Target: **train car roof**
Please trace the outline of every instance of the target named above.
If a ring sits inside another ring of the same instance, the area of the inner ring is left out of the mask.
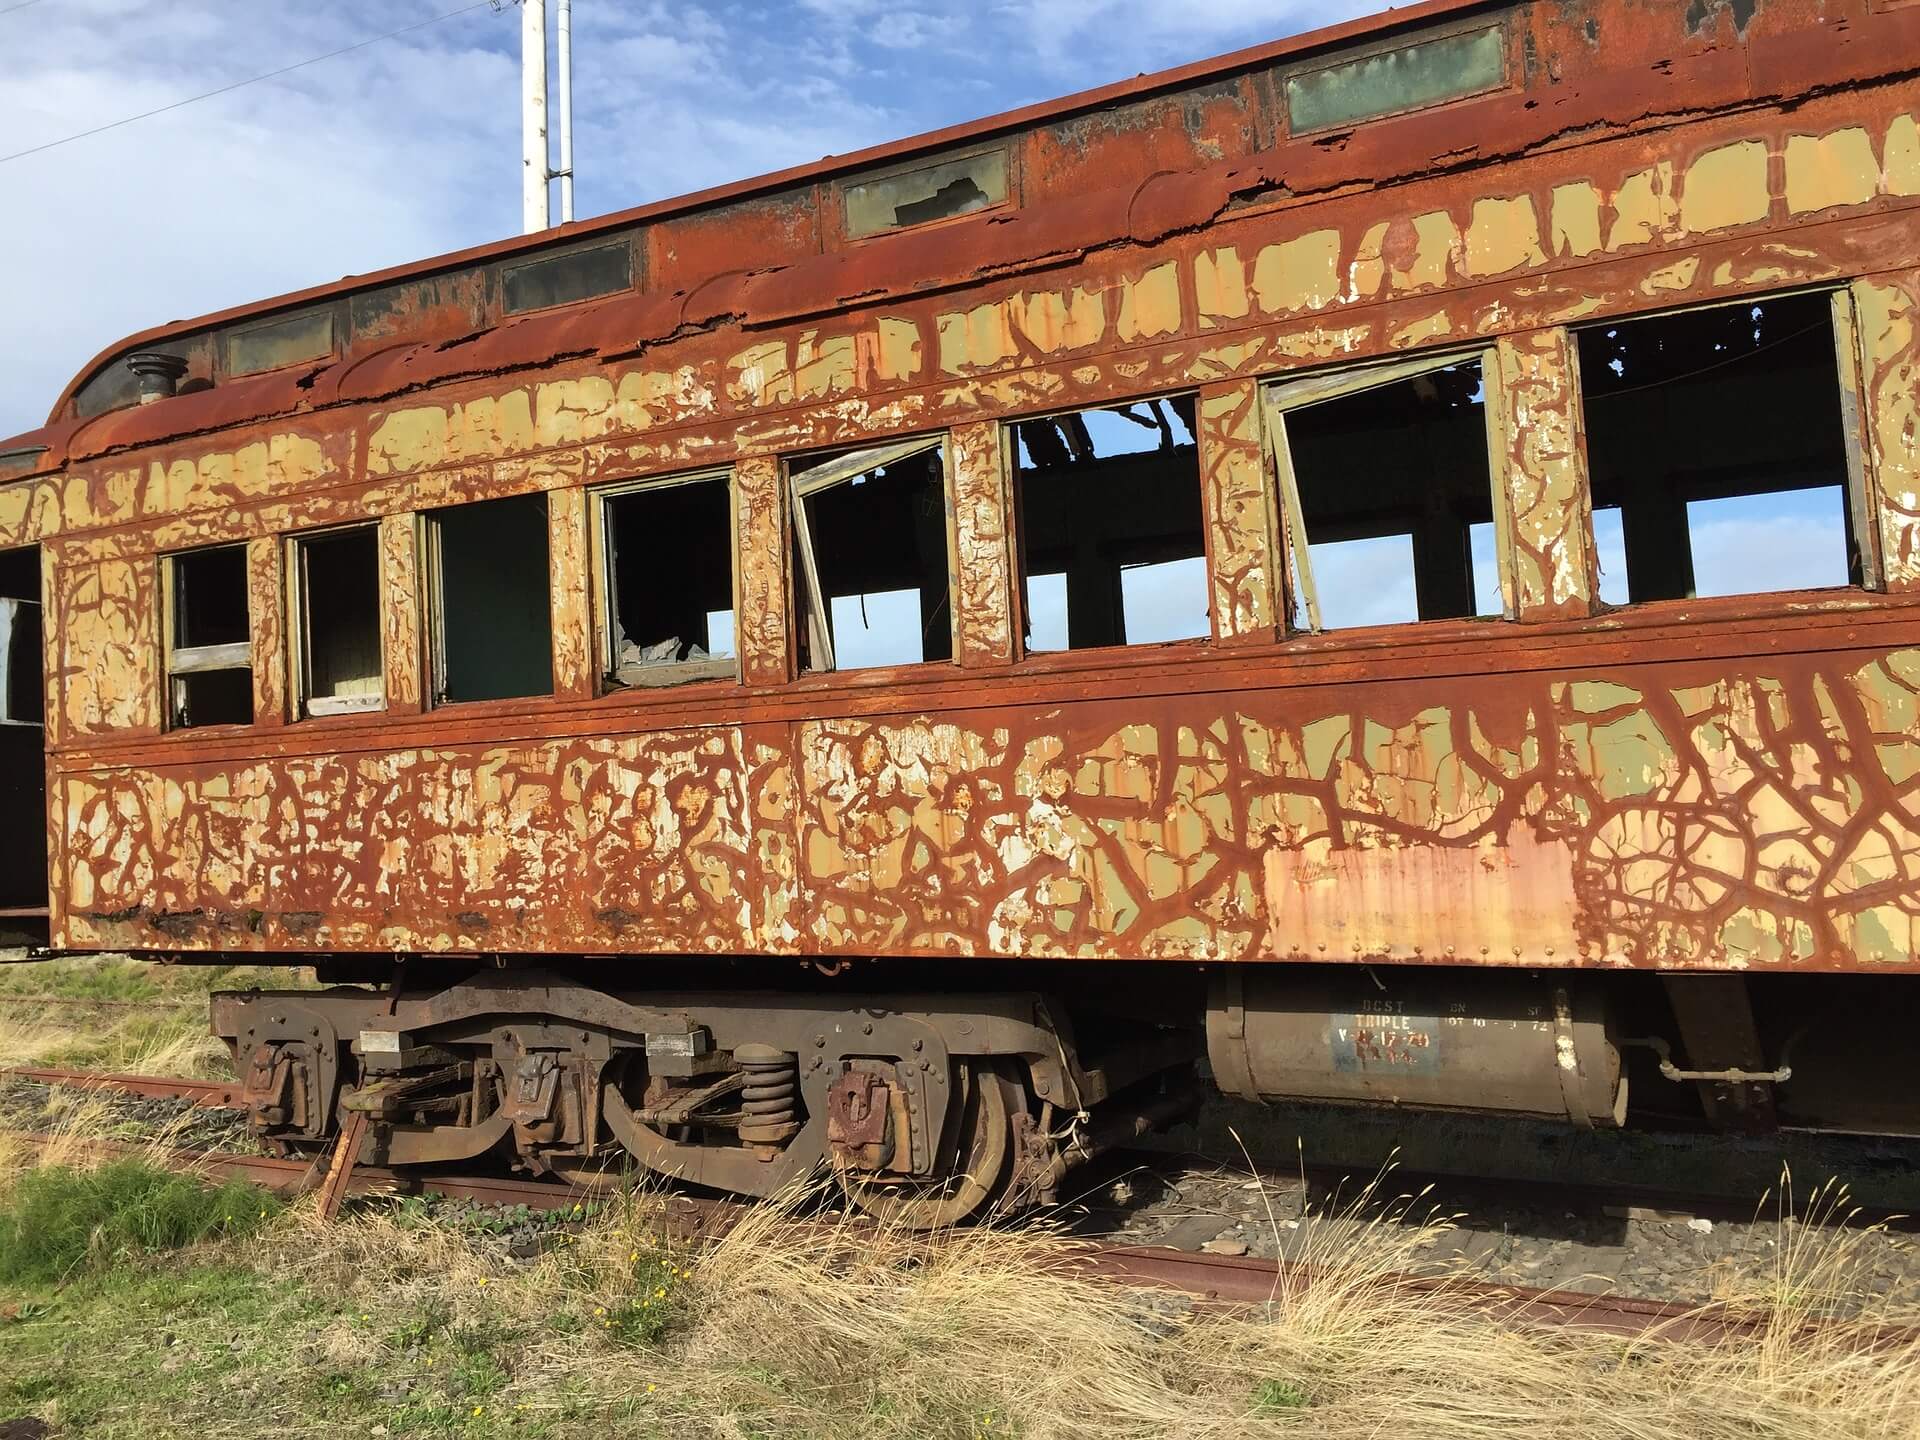
[[[929,132],[663,200],[647,203],[528,235],[514,236],[141,330],[105,346],[72,379],[51,408],[46,426],[0,442],[0,455],[38,448],[36,443],[67,418],[79,390],[114,360],[192,333],[222,327],[365,290],[593,237],[645,222],[671,218],[874,167],[892,167],[902,161],[1244,71],[1319,50],[1367,41],[1402,29],[1476,11],[1510,8],[1504,0],[1418,0],[1406,5],[1173,68],[1153,72]]]

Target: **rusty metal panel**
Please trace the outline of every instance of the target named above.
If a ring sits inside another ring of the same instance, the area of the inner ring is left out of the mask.
[[[1878,508],[1882,568],[1886,587],[1897,592],[1920,588],[1920,270],[1857,280],[1852,287],[1862,365],[1862,386],[1870,472]]]
[[[1500,337],[1494,350],[1497,376],[1507,414],[1504,472],[1507,490],[1516,618],[1524,620],[1578,617],[1587,614],[1598,592],[1576,351],[1567,329],[1555,327]]]
[[[290,673],[286,642],[285,546],[274,537],[260,537],[247,542],[247,594],[249,609],[254,716],[255,724],[270,726],[285,724],[289,716],[287,680]]]
[[[960,665],[972,667],[1004,665],[1015,659],[1011,504],[1003,445],[1003,427],[995,420],[955,426],[949,434],[949,551],[952,567],[950,586],[955,612],[955,658]]]
[[[116,733],[151,734],[161,726],[158,563],[148,557],[56,566],[50,635],[57,646],[58,661],[50,695],[59,697],[53,713],[59,740]]]
[[[743,681],[756,686],[784,683],[793,673],[792,593],[788,565],[786,483],[780,461],[773,456],[747,456],[734,465],[734,488],[738,525],[736,552],[738,613],[735,627]]]
[[[598,691],[598,645],[594,626],[594,567],[591,560],[587,493],[580,488],[552,490],[548,496],[550,534],[549,539],[551,586],[554,694],[590,699]]]
[[[1268,475],[1257,382],[1239,381],[1203,388],[1198,398],[1196,431],[1205,518],[1213,637],[1222,644],[1272,639],[1283,622],[1284,610],[1274,491]]]
[[[425,706],[424,651],[424,589],[417,515],[410,514],[388,515],[379,522],[380,582],[383,654],[386,708],[393,713],[419,712]]]

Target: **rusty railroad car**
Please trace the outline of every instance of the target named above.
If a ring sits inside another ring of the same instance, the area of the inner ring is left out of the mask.
[[[366,1116],[365,1156],[421,1164],[496,1152],[568,1176],[623,1150],[655,1170],[755,1194],[829,1161],[858,1198],[937,1223],[1010,1191],[1045,1196],[1075,1160],[1188,1104],[1197,1065],[1228,1093],[1684,1125],[1910,1133],[1920,804],[1920,6],[1909,0],[1429,0],[1391,13],[888,146],[135,335],[85,367],[39,429],[0,445],[0,644],[9,658],[3,782],[15,798],[0,902],[57,948],[192,962],[242,954],[315,964],[327,991],[215,997],[262,1131],[310,1147]]]

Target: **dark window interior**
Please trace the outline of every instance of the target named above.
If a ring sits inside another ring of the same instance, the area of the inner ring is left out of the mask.
[[[951,659],[952,654],[943,450],[936,448],[859,475],[808,496],[804,502],[834,653],[834,668],[841,670]],[[820,658],[808,655],[803,626],[801,650],[807,669],[826,669]],[[809,468],[837,458],[831,455],[809,458]],[[797,586],[806,586],[804,568],[796,565]]]
[[[553,687],[548,513],[545,495],[529,495],[456,507],[435,513],[441,676],[440,702],[461,702],[551,694]]]
[[[0,700],[0,814],[10,818],[0,829],[0,909],[43,910],[47,904],[46,811],[40,568],[38,547],[0,551]]]
[[[1209,634],[1208,585],[1193,396],[1176,396],[1110,409],[1094,409],[1015,424],[1015,493],[1021,550],[1025,651],[1040,652],[1195,638]]]
[[[246,548],[235,544],[171,557],[175,663],[171,692],[175,728],[222,724],[247,724],[253,721],[252,674],[250,664],[224,664],[218,669],[188,669],[189,656],[177,652],[250,643]]]
[[[300,543],[300,566],[304,612],[306,703],[309,714],[378,707],[384,692],[381,646],[378,532],[372,525],[313,536]]]
[[[502,273],[504,311],[511,314],[547,308],[628,289],[631,285],[632,253],[625,240],[616,243],[540,258],[505,268]]]
[[[667,683],[730,672],[735,649],[732,585],[732,513],[730,483],[724,476],[614,494],[606,499],[603,515],[610,600],[612,679],[619,684]]]
[[[1323,629],[1500,613],[1501,605],[1492,534],[1492,499],[1480,364],[1465,362],[1286,412],[1284,427],[1301,500]]]
[[[1602,599],[1620,603],[1863,583],[1846,493],[1848,464],[1829,296],[1807,293],[1599,326],[1577,333]]]

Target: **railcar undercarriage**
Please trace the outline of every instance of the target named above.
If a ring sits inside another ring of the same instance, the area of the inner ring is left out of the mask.
[[[322,1150],[357,1115],[366,1121],[359,1159],[388,1166],[428,1166],[504,1156],[518,1169],[578,1181],[625,1168],[750,1196],[766,1196],[828,1169],[855,1204],[915,1226],[946,1225],[988,1209],[1052,1203],[1068,1170],[1114,1146],[1194,1115],[1210,1087],[1241,1098],[1542,1117],[1580,1128],[1798,1129],[1920,1135],[1920,1115],[1873,1048],[1844,1043],[1873,1017],[1912,1010],[1897,980],[1751,982],[1738,975],[1665,975],[1390,967],[1212,966],[1207,973],[1129,970],[1026,967],[955,973],[954,988],[939,992],[788,984],[762,969],[686,992],[613,990],[561,970],[336,963],[332,971],[390,983],[215,995],[211,1028],[231,1045],[254,1128],[284,1151]],[[1018,971],[1036,985],[1000,984]]]
[[[490,973],[438,990],[346,988],[216,995],[212,1029],[231,1043],[254,1128],[287,1151],[321,1146],[355,1113],[369,1120],[360,1159],[385,1165],[438,1165],[505,1151],[520,1169],[575,1180],[621,1165],[745,1195],[766,1196],[829,1167],[857,1205],[919,1227],[948,1224],[991,1205],[1051,1201],[1066,1170],[1120,1138],[1175,1121],[1197,1105],[1194,1030],[1136,1026],[1093,1051],[1079,1043],[1058,1001],[1035,993],[801,996],[771,992],[613,994],[547,971]]]

